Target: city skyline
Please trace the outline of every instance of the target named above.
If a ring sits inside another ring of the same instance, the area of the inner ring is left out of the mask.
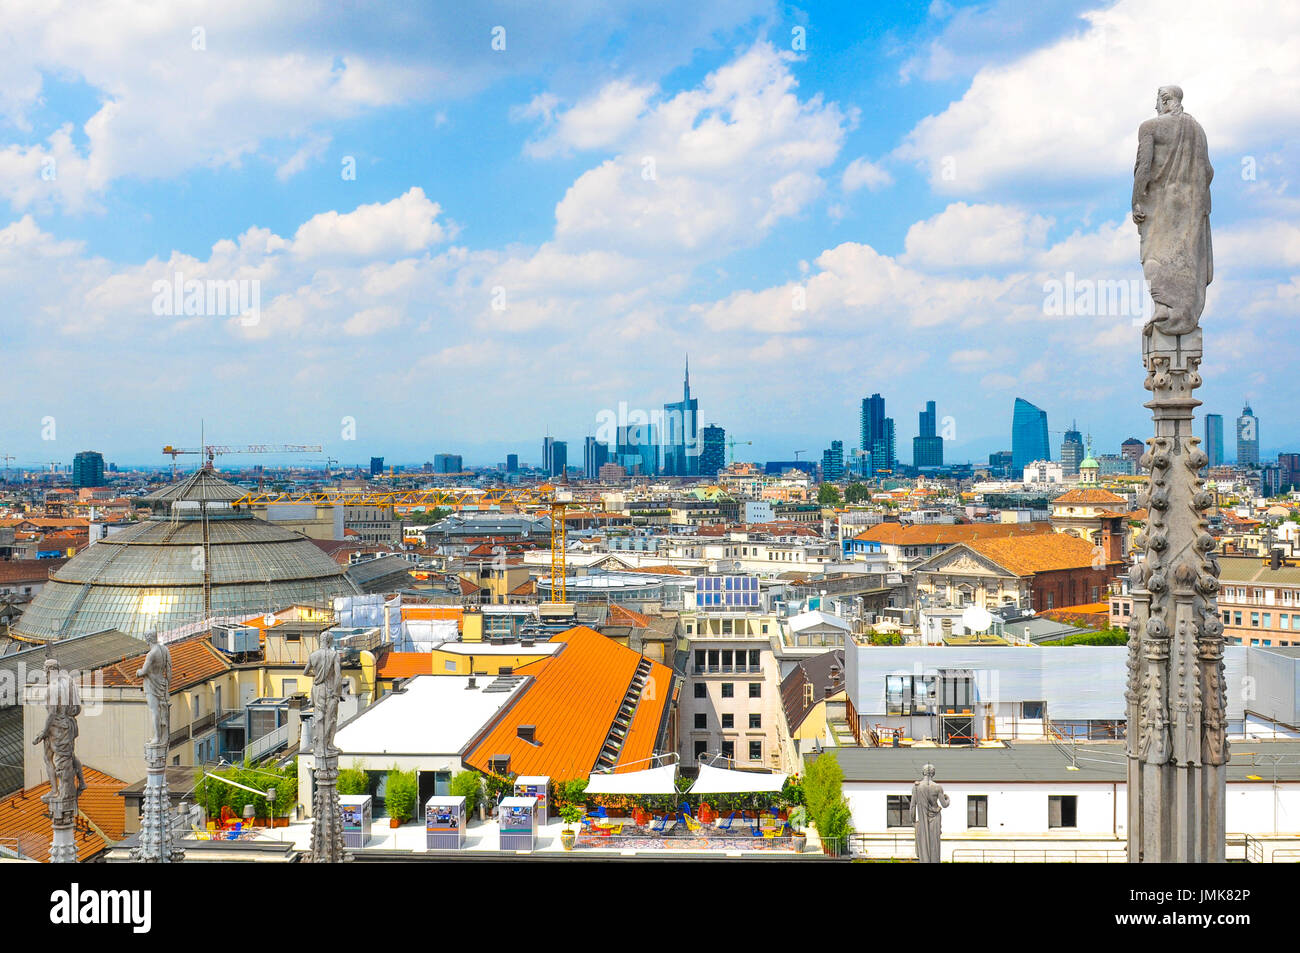
[[[1209,4],[1178,5],[1177,27],[1159,4],[1118,3],[1102,13],[1076,2],[1035,14],[1003,5],[888,9],[865,26],[848,6],[810,13],[745,2],[698,20],[666,5],[554,16],[514,10],[512,41],[491,61],[491,18],[418,11],[403,38],[380,38],[350,9],[322,27],[291,6],[282,15],[292,48],[218,6],[204,7],[204,41],[196,46],[190,11],[159,10],[114,32],[111,47],[83,57],[46,41],[51,30],[80,30],[39,9],[12,16],[14,95],[0,107],[0,153],[12,171],[0,186],[0,287],[6,291],[13,405],[0,434],[0,452],[31,468],[93,446],[119,464],[166,463],[156,448],[185,440],[203,417],[214,440],[318,442],[332,458],[418,460],[451,451],[480,466],[532,447],[547,428],[579,445],[596,411],[657,393],[663,370],[691,351],[711,419],[765,460],[852,437],[860,391],[887,391],[900,421],[933,399],[955,419],[945,459],[978,461],[1006,445],[1003,407],[1021,392],[1058,421],[1078,416],[1102,447],[1144,430],[1140,386],[1113,361],[1141,332],[1132,315],[1053,313],[1047,288],[1139,277],[1123,200],[1134,125],[1154,82],[1117,39],[1177,29],[1164,69],[1177,74],[1214,139],[1216,282],[1209,288],[1205,406],[1225,413],[1245,392],[1264,425],[1263,460],[1300,443],[1292,375],[1300,343],[1266,328],[1296,318],[1293,201],[1284,175],[1298,148],[1268,111],[1240,110],[1258,87],[1260,63],[1285,104],[1300,75],[1281,12],[1244,23]],[[1067,149],[1057,121],[1026,124],[1015,91],[1058,81],[1051,62],[1070,75],[1100,77],[1058,110],[1086,139]],[[161,63],[175,78],[161,100],[146,65]],[[1224,34],[1249,40],[1218,58],[1206,55]],[[439,411],[428,433],[409,423],[426,418],[431,394]],[[386,370],[382,387],[359,385],[370,368]],[[211,102],[211,111],[179,112],[174,101]],[[276,84],[239,82],[283,69]],[[538,379],[539,361],[561,372]]]

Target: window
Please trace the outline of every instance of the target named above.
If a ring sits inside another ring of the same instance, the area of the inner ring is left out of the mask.
[[[1260,618],[1259,613],[1255,612],[1251,612],[1251,621],[1250,623],[1252,627],[1258,627],[1260,623]]]
[[[694,742],[694,758],[697,763],[707,752],[708,741],[698,740]]]
[[[749,744],[749,761],[762,761],[762,741],[751,741]]]
[[[1041,720],[1043,717],[1043,713],[1045,702],[1041,701],[1026,701],[1021,704],[1022,710],[1021,716],[1024,720]]]
[[[758,671],[761,667],[761,655],[759,650],[749,650],[749,664],[751,671]]]
[[[734,760],[734,741],[723,741],[721,747],[721,752],[724,758],[728,760]]]
[[[694,697],[697,698],[707,698],[707,686],[701,682],[694,683]]]
[[[988,795],[967,795],[967,828],[988,828],[987,814],[988,806]]]
[[[908,827],[912,826],[910,815],[910,795],[887,795],[887,828],[894,828]]]
[[[748,686],[749,696],[751,698],[760,698],[762,694],[761,690],[762,688],[762,683],[751,682]]]
[[[762,727],[761,722],[761,714],[751,713],[748,719],[748,725],[750,729],[759,729]]]
[[[896,675],[898,676],[886,676],[886,700],[887,714],[898,715],[924,714],[930,711],[930,702],[934,688],[933,676]]]
[[[1077,796],[1072,794],[1067,796],[1049,796],[1048,814],[1048,823],[1049,829],[1062,828],[1077,828]]]
[[[729,713],[725,713],[721,715],[721,727],[724,729],[734,729],[734,715]]]
[[[694,718],[694,728],[698,730],[707,730],[707,715],[704,713],[695,713]]]
[[[702,671],[706,669],[706,654],[704,650],[695,650],[695,667],[696,671]]]
[[[721,683],[721,698],[734,698],[734,683]]]

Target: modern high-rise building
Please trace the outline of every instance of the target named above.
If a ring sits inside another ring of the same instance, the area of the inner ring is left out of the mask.
[[[928,400],[925,410],[919,414],[919,435],[913,439],[913,465],[918,468],[941,468],[943,464],[943,438],[936,433],[936,403]]]
[[[725,428],[710,424],[701,430],[701,449],[698,472],[702,476],[716,476],[725,466]]]
[[[457,454],[441,453],[435,455],[433,463],[433,472],[437,474],[442,474],[459,473],[463,472],[463,465],[462,456]]]
[[[683,400],[664,404],[664,474],[674,476],[690,476],[699,474],[698,401],[690,396],[689,377],[689,360],[687,359],[683,384]]]
[[[1280,453],[1278,457],[1277,464],[1280,471],[1280,481],[1281,487],[1280,492],[1289,492],[1300,488],[1300,453]]]
[[[1012,431],[1012,471],[1019,471],[1034,461],[1047,461],[1051,459],[1048,432],[1047,412],[1018,396],[1014,401]]]
[[[517,454],[511,453],[506,456],[505,468],[507,473],[513,473],[519,471],[519,462]]]
[[[1212,467],[1221,466],[1224,462],[1224,441],[1223,416],[1219,414],[1205,414],[1205,442],[1204,449],[1208,459],[1208,466]]]
[[[1131,461],[1134,465],[1134,472],[1136,472],[1140,459],[1145,450],[1145,445],[1143,441],[1136,438],[1128,438],[1121,445],[1121,457]]]
[[[1084,457],[1084,446],[1082,434],[1077,429],[1077,423],[1072,423],[1072,428],[1064,433],[1061,449],[1060,459],[1065,477],[1075,477],[1079,475],[1079,466]]]
[[[78,488],[104,486],[104,461],[101,453],[93,451],[83,451],[75,454],[72,470],[72,486]]]
[[[831,446],[823,452],[822,468],[823,472],[823,480],[827,482],[839,482],[843,480],[845,475],[844,462],[843,441],[836,440],[831,442]]]
[[[877,393],[862,401],[860,424],[861,447],[864,451],[864,474],[869,475],[882,470],[892,471],[895,467],[896,455],[894,421],[885,416],[885,401],[881,394]]]
[[[1012,451],[1002,450],[989,454],[989,469],[993,475],[1006,477],[1010,474],[1012,463]]]
[[[370,459],[370,476],[374,477],[382,474],[384,467],[384,457],[372,457]]]
[[[1259,451],[1259,422],[1247,402],[1237,420],[1237,466],[1258,467],[1260,462]]]
[[[598,479],[601,467],[609,461],[609,446],[592,435],[585,438],[584,451],[584,478],[591,480]]]
[[[564,474],[567,463],[567,442],[546,436],[543,443],[543,469],[548,476],[559,476]]]
[[[618,427],[614,461],[624,467],[629,474],[652,476],[660,474],[658,430],[652,423],[622,425]]]

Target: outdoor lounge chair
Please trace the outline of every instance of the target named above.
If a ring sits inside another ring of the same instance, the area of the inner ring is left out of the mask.
[[[667,823],[668,819],[666,815],[662,816],[656,817],[651,825],[651,830],[657,833],[661,833],[665,831],[665,827]]]
[[[716,826],[719,830],[730,831],[733,823],[736,817],[737,812],[733,811],[725,820],[720,820]]]

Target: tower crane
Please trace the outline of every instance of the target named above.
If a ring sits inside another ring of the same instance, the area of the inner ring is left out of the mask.
[[[734,464],[734,450],[736,446],[752,446],[752,441],[738,441],[733,438],[727,441],[726,442],[729,452],[728,466]]]
[[[566,520],[567,509],[582,502],[595,503],[578,499],[572,489],[562,483],[558,486],[548,484],[524,488],[495,488],[453,487],[400,490],[313,490],[294,492],[259,491],[247,493],[231,502],[232,507],[255,506],[284,503],[310,504],[318,506],[415,506],[457,509],[498,505],[545,508],[551,519],[550,543],[551,563],[552,602],[567,603]]]
[[[163,447],[161,452],[171,456],[174,470],[177,455],[196,454],[206,457],[205,467],[209,469],[213,468],[215,456],[231,454],[299,453],[312,453],[321,452],[323,448],[318,445],[260,445],[230,446],[205,444],[202,448],[178,448],[169,444]]]

